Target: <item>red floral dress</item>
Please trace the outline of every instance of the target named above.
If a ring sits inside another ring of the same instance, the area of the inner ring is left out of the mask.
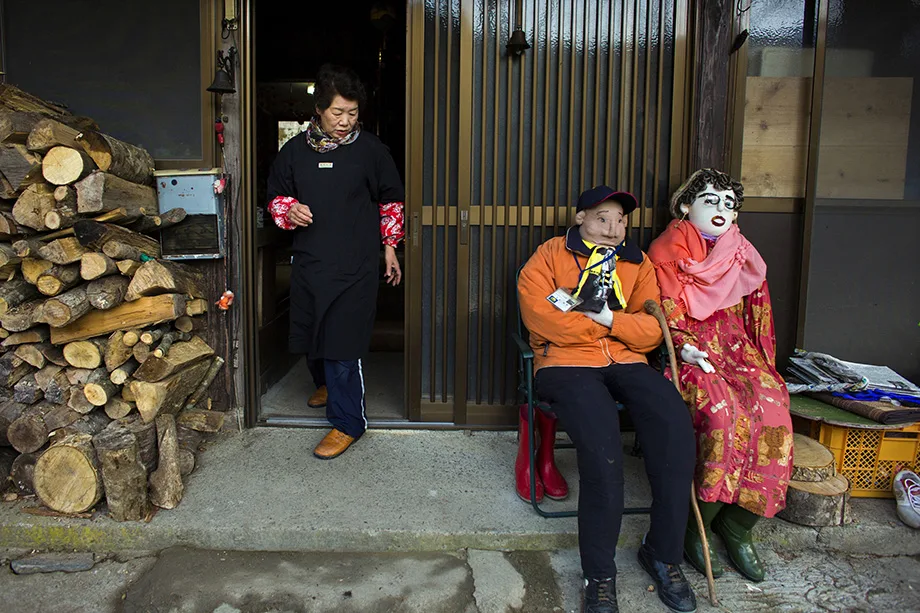
[[[786,386],[775,365],[775,333],[769,291],[765,280],[763,285],[734,306],[718,310],[703,322],[688,315],[681,299],[662,295],[662,303],[678,355],[683,344],[688,343],[706,352],[716,372],[709,375],[696,365],[681,362],[679,375],[683,397],[691,409],[697,437],[697,466],[695,479],[698,497],[705,502],[722,502],[736,504],[758,515],[772,517],[785,507],[786,492],[792,469],[792,427]]]

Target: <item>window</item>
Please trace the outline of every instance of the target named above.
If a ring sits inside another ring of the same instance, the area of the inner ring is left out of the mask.
[[[7,82],[47,100],[66,105],[73,113],[93,118],[102,131],[124,141],[147,148],[160,168],[197,167],[213,165],[213,123],[211,94],[205,91],[215,72],[211,1],[161,0],[156,3],[97,0],[91,3],[68,0],[2,0],[3,71]]]

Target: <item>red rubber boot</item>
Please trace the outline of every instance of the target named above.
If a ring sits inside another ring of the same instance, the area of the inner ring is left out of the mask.
[[[519,422],[519,449],[515,464],[515,482],[517,495],[526,502],[530,503],[530,479],[529,444],[530,430],[527,418],[527,406],[521,404]],[[537,502],[542,502],[544,495],[543,485],[538,475],[536,482],[535,493]]]
[[[554,457],[554,447],[558,421],[556,417],[551,417],[540,410],[536,411],[539,436],[539,445],[536,458],[538,479],[543,483],[545,495],[554,500],[561,500],[566,498],[568,494],[568,488],[567,483],[555,464]]]

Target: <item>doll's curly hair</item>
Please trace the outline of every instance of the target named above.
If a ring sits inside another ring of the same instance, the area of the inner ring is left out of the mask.
[[[696,170],[675,192],[670,203],[670,212],[674,218],[681,218],[683,214],[680,209],[681,205],[690,205],[698,193],[704,189],[708,183],[717,189],[734,191],[736,198],[736,212],[743,206],[743,186],[740,182],[735,180],[728,174],[715,169],[707,169]]]

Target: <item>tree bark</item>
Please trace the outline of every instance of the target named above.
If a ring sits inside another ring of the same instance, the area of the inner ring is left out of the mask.
[[[33,367],[20,358],[11,353],[7,353],[0,357],[0,385],[7,388],[13,388],[18,381],[33,371]]]
[[[0,267],[3,267],[9,264],[15,265],[21,263],[21,258],[10,244],[0,243]]]
[[[14,252],[18,257],[23,258],[31,257],[37,260],[39,249],[45,246],[45,242],[34,238],[25,238],[13,242],[11,246]]]
[[[13,400],[24,404],[31,405],[44,398],[44,394],[35,381],[35,377],[34,373],[30,373],[21,379],[15,384],[14,388]]]
[[[194,409],[187,409],[179,413],[177,420],[177,424],[201,432],[219,432],[223,425],[225,417],[225,413],[218,411]]]
[[[42,118],[40,114],[27,112],[16,112],[4,109],[0,111],[0,142],[5,143],[15,143],[27,145],[28,138],[31,132],[37,124]]]
[[[91,311],[93,307],[88,300],[86,286],[79,286],[57,296],[49,299],[44,303],[43,314],[44,320],[53,328],[60,328],[72,323]],[[55,330],[51,330],[52,342],[56,344],[62,344],[62,342],[55,339]]]
[[[154,161],[150,154],[144,149],[118,140],[102,133],[86,131],[78,140],[85,150],[93,159],[101,170],[107,171],[114,175],[131,182],[143,184],[151,184],[153,179]]]
[[[833,454],[824,446],[814,439],[795,432],[793,444],[794,454],[793,461],[792,480],[806,482],[819,482],[824,481],[836,475],[836,464]]]
[[[43,154],[58,146],[63,146],[77,149],[81,149],[76,139],[80,132],[71,127],[51,119],[46,118],[38,121],[28,134],[26,141],[27,148],[31,151],[36,151]]]
[[[84,280],[91,281],[106,276],[114,274],[118,272],[118,268],[114,260],[102,253],[96,252],[92,252],[82,255],[81,260],[80,275]]]
[[[60,265],[69,264],[80,261],[82,255],[86,253],[87,249],[83,247],[75,237],[64,237],[52,241],[39,250],[39,256],[44,259]]]
[[[17,278],[10,281],[6,281],[0,284],[0,316],[6,314],[9,310],[19,306],[38,297],[39,293],[37,288],[21,278]]]
[[[142,333],[142,330],[135,328],[136,329],[125,330],[122,339],[123,344],[128,347],[132,347],[139,342],[139,338]]]
[[[18,345],[14,351],[14,355],[18,356],[35,368],[42,369],[47,365],[47,359],[45,355],[45,350],[53,345],[49,343],[30,343]]]
[[[130,281],[126,277],[118,276],[108,276],[93,281],[89,283],[86,290],[88,299],[91,305],[98,310],[108,310],[113,308],[124,302]]]
[[[165,357],[148,356],[145,362],[134,372],[134,378],[140,381],[151,383],[162,380],[187,368],[209,358],[214,355],[214,350],[210,347],[199,337],[195,336],[190,341],[177,343]]]
[[[105,406],[109,399],[117,396],[120,388],[110,380],[108,371],[102,366],[94,370],[84,387],[84,394],[91,404],[98,407]]]
[[[7,437],[11,445],[21,453],[31,453],[37,451],[47,443],[50,432],[45,421],[45,416],[52,411],[55,405],[44,402],[28,406],[16,420],[12,421],[7,431]]]
[[[116,265],[119,271],[123,276],[132,277],[142,264],[139,260],[128,259],[126,260],[121,260],[117,261]]]
[[[55,209],[56,203],[53,194],[53,189],[43,184],[35,184],[27,187],[18,198],[12,210],[13,217],[17,224],[39,231],[47,230],[44,220],[47,213]]]
[[[96,406],[87,399],[84,389],[82,385],[72,385],[67,391],[67,400],[66,405],[71,409],[82,414],[88,414],[95,410]]]
[[[47,296],[56,296],[63,292],[76,286],[81,280],[79,272],[80,267],[77,263],[63,265],[56,265],[48,270],[37,279],[36,287],[39,292]]]
[[[152,345],[164,336],[164,334],[169,331],[170,327],[166,325],[164,326],[160,326],[143,331],[140,335],[139,340],[148,345]]]
[[[11,332],[21,332],[27,330],[38,323],[43,323],[44,315],[43,311],[44,299],[40,299],[27,302],[11,309],[4,314],[0,316],[0,322],[3,328]]]
[[[76,184],[77,194],[77,211],[82,214],[88,214],[108,211],[118,208],[125,208],[129,215],[134,218],[144,214],[158,215],[158,204],[156,192],[152,187],[131,182],[108,173],[96,171],[92,173]]]
[[[132,354],[134,358],[138,363],[142,364],[148,360],[151,354],[151,347],[145,343],[137,342],[132,348]]]
[[[144,215],[130,223],[130,229],[136,232],[148,234],[155,232],[159,232],[161,223],[161,218],[157,215]]]
[[[0,446],[12,446],[7,436],[7,432],[9,427],[15,420],[19,418],[29,406],[12,400],[8,400],[0,404]]]
[[[92,438],[101,467],[106,499],[110,514],[115,521],[139,521],[144,519],[148,513],[147,490],[147,472],[140,458],[140,452],[136,437],[118,422],[113,422],[110,426]]]
[[[42,389],[47,400],[55,404],[66,404],[67,399],[66,392],[71,386],[67,378],[63,368],[57,365],[48,365],[35,374],[37,385]]]
[[[129,383],[136,398],[138,411],[144,420],[150,422],[159,414],[175,414],[183,407],[186,399],[195,390],[207,371],[209,363],[202,361],[162,380],[152,383],[136,380]]]
[[[184,427],[177,423],[177,436],[179,449],[178,453],[179,461],[180,473],[183,477],[189,474],[195,469],[198,448],[204,437],[203,433]]]
[[[58,186],[72,184],[89,174],[95,167],[93,160],[83,151],[63,146],[58,146],[51,149],[44,157],[41,162],[42,175],[50,183]]]
[[[165,414],[157,417],[156,421],[159,456],[157,469],[151,474],[149,482],[151,503],[162,508],[172,509],[178,505],[184,495],[184,485],[182,481],[178,458],[178,444],[176,430],[175,419],[173,415]]]
[[[186,210],[180,207],[176,207],[160,214],[160,224],[159,229],[160,231],[178,224],[185,220],[187,214]]]
[[[208,304],[206,300],[199,298],[188,301],[185,314],[192,317],[204,314],[208,311]]]
[[[80,513],[90,510],[101,498],[103,485],[95,451],[92,445],[92,436],[84,434],[76,434],[63,437],[48,448],[38,459],[35,466],[34,483],[36,494],[41,502],[49,508],[62,513]]]
[[[154,470],[157,466],[158,458],[156,426],[154,422],[148,423],[144,422],[138,413],[133,413],[117,421],[135,435],[137,439],[140,451],[141,460],[145,467],[148,474]]]
[[[153,352],[153,357],[160,358],[166,357],[173,344],[177,341],[189,341],[192,335],[180,332],[176,330],[172,330],[164,334],[156,348]]]

